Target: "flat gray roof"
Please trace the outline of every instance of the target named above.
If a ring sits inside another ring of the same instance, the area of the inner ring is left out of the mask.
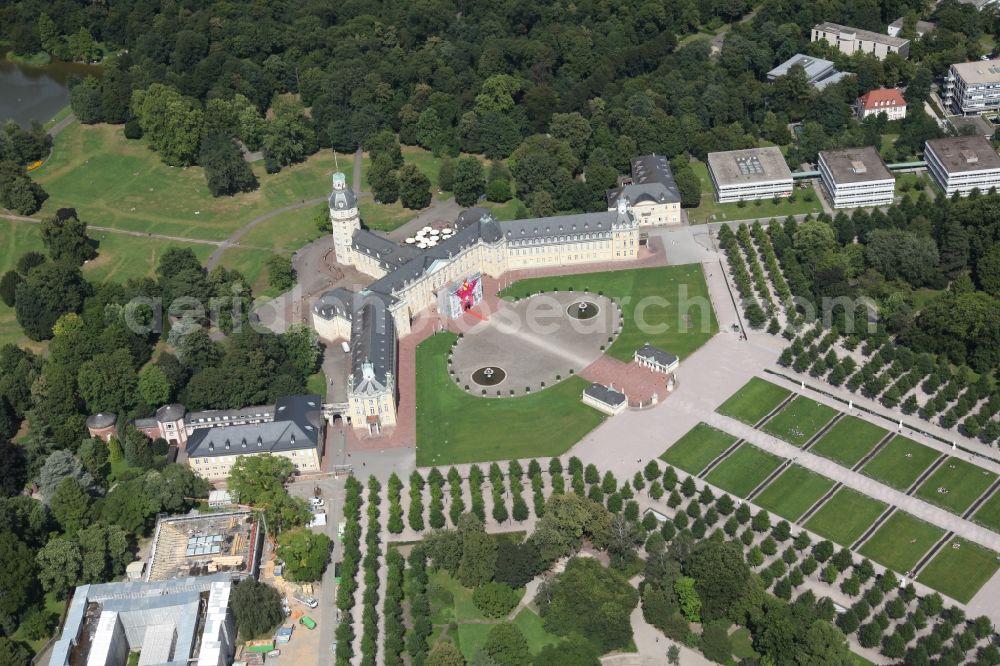
[[[964,81],[968,84],[1000,83],[1000,59],[993,59],[993,60],[958,63],[953,64],[952,67]]]
[[[824,59],[803,54],[797,54],[767,73],[767,77],[772,80],[788,73],[789,69],[795,65],[801,65],[804,69],[807,77],[810,82],[816,79],[829,70],[833,68],[834,63]]]
[[[709,153],[707,157],[708,166],[715,180],[720,186],[739,185],[786,180],[791,181],[791,172],[779,148],[771,146],[767,147]]]
[[[882,43],[892,47],[898,48],[908,43],[908,39],[896,37],[867,30],[850,27],[830,22],[823,22],[814,26],[813,30],[829,33],[845,33],[854,34],[857,39]]]
[[[839,150],[820,151],[819,155],[831,173],[836,184],[843,184],[894,179],[874,147],[866,146]]]
[[[950,137],[930,140],[926,142],[925,148],[933,153],[948,173],[957,173],[1000,168],[1000,157],[986,138],[980,135]]]

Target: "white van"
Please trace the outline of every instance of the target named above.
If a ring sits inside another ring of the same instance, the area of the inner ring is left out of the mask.
[[[350,353],[351,348],[349,344],[346,340],[341,342],[341,346],[342,348],[344,353]]]

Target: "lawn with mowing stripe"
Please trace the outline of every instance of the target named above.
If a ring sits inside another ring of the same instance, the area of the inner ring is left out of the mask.
[[[762,426],[763,430],[787,442],[801,447],[818,432],[837,414],[837,410],[809,398],[800,395],[796,397],[778,413]]]
[[[848,488],[842,488],[815,513],[805,525],[807,529],[835,542],[848,547],[858,539],[886,509],[885,504]]]
[[[889,432],[856,416],[845,415],[808,450],[813,453],[829,458],[847,467],[852,467],[873,449],[876,444]]]
[[[744,498],[775,470],[782,463],[783,459],[749,444],[743,444],[709,473],[705,480],[717,487]]]
[[[759,420],[772,411],[784,400],[789,396],[790,391],[758,377],[754,377],[716,409],[717,412],[737,419],[751,425],[756,424]]]
[[[670,447],[665,453],[660,456],[661,460],[690,473],[697,474],[729,447],[736,441],[736,437],[712,427],[704,423],[699,423]]]
[[[563,276],[540,277],[517,281],[501,292],[502,297],[510,299],[542,292],[580,290],[600,293],[615,300],[621,305],[623,325],[619,335],[607,350],[609,356],[627,363],[633,360],[635,350],[647,342],[684,359],[701,346],[719,330],[708,292],[701,264],[689,264],[663,267],[620,270]],[[657,307],[643,307],[655,301]]]
[[[1000,491],[993,494],[972,516],[972,520],[989,528],[1000,533]]]
[[[758,505],[790,521],[794,522],[834,486],[834,482],[829,479],[797,465],[792,465],[767,486],[753,501]]]
[[[864,473],[890,486],[906,491],[916,480],[941,454],[937,451],[905,437],[896,436],[870,461],[861,469]]]
[[[960,538],[952,538],[930,561],[919,574],[917,580],[962,603],[968,603],[983,585],[995,574],[1000,564],[997,553],[983,547]]]
[[[859,552],[875,561],[880,563],[898,573],[903,573],[912,569],[920,559],[944,534],[945,530],[920,520],[911,515],[897,510],[862,546]]]
[[[439,333],[422,342],[416,349],[416,454],[418,465],[437,465],[517,458],[561,455],[604,420],[604,415],[580,402],[580,396],[588,383],[576,375],[536,393],[509,398],[491,399],[471,395],[461,390],[449,376],[447,366],[448,353],[457,336],[452,333]]]
[[[996,474],[963,460],[952,457],[945,460],[938,468],[916,491],[916,495],[924,500],[958,514],[962,513],[977,499],[982,495],[997,478]]]

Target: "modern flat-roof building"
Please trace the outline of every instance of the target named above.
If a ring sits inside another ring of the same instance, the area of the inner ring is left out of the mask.
[[[779,148],[773,146],[740,150],[709,153],[707,157],[708,170],[715,189],[716,199],[720,202],[732,202],[744,200],[769,199],[775,197],[788,197],[793,189],[791,172]]]
[[[858,98],[857,105],[857,113],[859,118],[863,119],[867,117],[885,113],[889,120],[900,120],[906,117],[906,102],[898,88],[880,88],[871,90]]]
[[[824,40],[845,54],[850,55],[859,51],[873,54],[882,61],[890,53],[896,53],[904,58],[908,57],[910,41],[899,37],[841,25],[830,22],[825,22],[815,25],[811,32],[811,42]]]
[[[983,113],[1000,109],[1000,59],[978,61],[952,64],[946,76],[942,90],[942,101],[956,113],[966,115]]]
[[[1000,189],[1000,157],[986,138],[977,135],[928,140],[925,145],[925,158],[931,177],[948,197],[956,193],[966,197],[973,189],[979,189],[983,194],[995,187]]]
[[[792,67],[798,65],[803,67],[807,79],[811,85],[820,90],[831,84],[841,80],[851,74],[837,71],[832,61],[802,54],[797,54],[791,58],[773,69],[767,73],[767,78],[772,81],[779,77],[787,74]]]
[[[828,193],[834,208],[850,208],[887,205],[893,203],[894,189],[894,178],[876,150],[872,146],[839,150],[823,151],[819,152],[819,167],[822,183]]]
[[[50,666],[121,666],[128,662],[130,653],[139,652],[137,664],[163,666],[224,666],[232,663],[237,632],[229,601],[233,583],[227,573],[213,576],[152,582],[134,581],[80,586],[75,589],[59,640],[54,643],[49,661]]]

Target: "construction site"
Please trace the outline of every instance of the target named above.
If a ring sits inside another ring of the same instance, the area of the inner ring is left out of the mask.
[[[176,517],[161,517],[156,524],[144,580],[151,581],[209,575],[227,571],[235,578],[257,575],[262,546],[262,532],[251,511],[232,511],[223,513]]]

